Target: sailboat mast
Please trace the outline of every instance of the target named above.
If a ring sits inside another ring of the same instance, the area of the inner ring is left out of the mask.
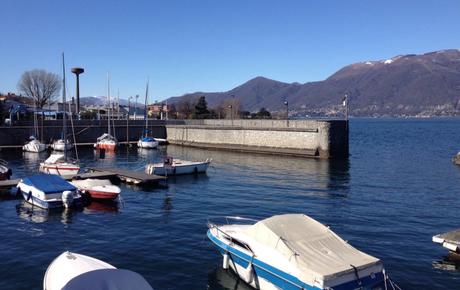
[[[111,135],[110,117],[110,77],[108,72],[107,74],[107,89],[108,107],[107,113],[108,123],[108,134]]]
[[[145,103],[144,110],[145,124],[145,128],[144,132],[146,138],[147,137],[148,123],[148,117],[147,108],[148,98],[149,80],[147,80],[146,88]]]
[[[64,151],[64,159],[67,160],[67,152],[66,148],[67,142],[67,135],[66,130],[67,132],[66,123],[66,91],[65,72],[65,62],[64,53],[62,53],[62,58],[63,78],[63,89],[62,93],[63,101],[63,106],[64,110],[63,115],[63,131]]]

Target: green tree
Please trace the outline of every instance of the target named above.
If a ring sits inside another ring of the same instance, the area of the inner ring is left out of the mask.
[[[195,110],[193,116],[194,114],[194,119],[204,119],[209,118],[210,112],[207,107],[207,103],[205,97],[206,96],[201,96],[198,100],[195,106]]]
[[[263,107],[259,110],[260,111],[256,113],[254,117],[258,119],[271,119],[271,113],[267,110],[265,110],[267,109]]]

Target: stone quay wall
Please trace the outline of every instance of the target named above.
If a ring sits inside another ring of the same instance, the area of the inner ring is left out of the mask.
[[[347,158],[349,154],[348,141],[348,121],[344,120],[230,120],[184,120],[183,123],[166,124],[166,129],[168,142],[172,144],[197,147],[239,151],[261,153],[335,159]]]

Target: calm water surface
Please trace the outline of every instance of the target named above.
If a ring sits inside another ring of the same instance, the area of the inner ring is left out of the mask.
[[[357,248],[382,259],[387,270],[403,289],[460,289],[460,271],[444,260],[446,250],[431,242],[432,235],[460,227],[460,167],[453,165],[450,158],[460,149],[460,120],[390,120],[358,119],[350,123],[350,161],[333,161],[245,154],[170,146],[151,151],[121,149],[116,154],[97,161],[91,149],[80,149],[80,157],[85,166],[116,166],[141,170],[147,162],[158,161],[166,154],[186,159],[198,160],[213,157],[213,164],[206,175],[183,177],[169,180],[167,188],[144,188],[122,185],[123,204],[119,206],[94,203],[80,211],[61,211],[50,213],[30,208],[22,200],[10,195],[3,195],[0,200],[0,289],[41,289],[43,276],[48,265],[61,252],[68,250],[96,257],[121,268],[126,268],[141,273],[157,290],[174,289],[250,289],[228,272],[220,269],[221,259],[216,250],[206,238],[206,222],[209,217],[228,215],[239,215],[263,218],[276,214],[295,212],[305,213],[326,224]],[[5,150],[0,153],[0,157],[8,160],[14,171],[15,178],[37,171],[38,165],[47,155]]]

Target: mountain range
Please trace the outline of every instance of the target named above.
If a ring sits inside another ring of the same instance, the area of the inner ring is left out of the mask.
[[[350,114],[358,116],[422,116],[445,115],[460,115],[460,49],[449,49],[417,55],[416,54],[400,55],[389,59],[373,61],[365,61],[345,66],[323,81],[300,83],[286,83],[262,77],[256,77],[237,87],[225,92],[197,92],[169,98],[167,102],[176,104],[182,101],[194,101],[200,96],[205,96],[209,107],[217,107],[230,98],[237,98],[240,104],[240,110],[257,111],[263,107],[272,111],[280,111],[285,109],[284,102],[288,100],[290,112],[298,115],[309,114],[331,116],[342,110],[341,105],[344,95],[348,94]]]

